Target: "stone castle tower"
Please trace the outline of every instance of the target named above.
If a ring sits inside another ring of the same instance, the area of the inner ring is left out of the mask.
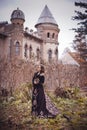
[[[43,59],[47,61],[51,61],[52,59],[57,60],[58,60],[58,37],[59,29],[57,23],[54,18],[49,9],[47,6],[48,5],[46,5],[41,14],[35,26],[37,29],[38,34],[43,40],[43,44],[42,48],[43,54]]]
[[[5,23],[7,22],[0,23],[0,52],[4,52],[2,53],[0,53],[0,57],[7,57],[11,58],[16,57],[20,59],[37,61],[41,61],[42,60],[48,62],[54,61],[58,61],[58,37],[59,29],[57,23],[54,18],[52,14],[47,6],[48,5],[46,5],[43,10],[35,26],[37,30],[37,32],[31,32],[30,30],[24,29],[25,16],[23,12],[18,8],[12,12],[11,17],[11,24]],[[5,42],[4,44],[2,43]]]
[[[25,18],[24,14],[21,10],[20,11],[18,7],[17,10],[14,10],[11,15],[11,20],[10,18],[13,27],[12,31],[14,32],[12,34],[11,32],[10,41],[10,55],[11,57],[16,56],[19,58],[22,58],[23,44],[22,45],[23,41],[23,34],[24,26]]]

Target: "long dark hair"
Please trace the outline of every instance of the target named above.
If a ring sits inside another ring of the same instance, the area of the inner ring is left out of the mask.
[[[42,66],[41,64],[40,69],[40,73],[44,73],[45,71],[43,64]]]

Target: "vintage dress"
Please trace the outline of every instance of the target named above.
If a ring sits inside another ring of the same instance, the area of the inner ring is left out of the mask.
[[[41,115],[39,116],[46,116],[48,114],[48,110],[46,108],[46,101],[44,91],[43,85],[45,78],[43,73],[36,72],[34,75],[33,79],[32,80],[33,87],[32,96],[32,114],[37,116]]]

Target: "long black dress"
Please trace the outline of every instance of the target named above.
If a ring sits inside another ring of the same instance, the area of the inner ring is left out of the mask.
[[[47,116],[49,112],[48,111],[46,108],[46,102],[43,86],[43,84],[45,80],[44,74],[42,73],[36,72],[34,75],[32,82],[33,84],[32,99],[32,114],[36,116]]]

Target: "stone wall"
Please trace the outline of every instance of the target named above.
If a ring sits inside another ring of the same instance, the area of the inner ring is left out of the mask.
[[[45,85],[43,86],[47,86],[45,88],[50,91],[54,91],[57,87],[64,87],[79,86],[84,84],[82,83],[86,83],[87,78],[87,74],[85,70],[86,69],[82,69],[82,70],[77,66],[68,65],[58,64],[46,64],[45,67]],[[36,65],[33,63],[26,61],[28,62],[26,62],[22,60],[18,61],[19,60],[13,60],[9,62],[10,61],[3,60],[5,61],[0,61],[0,89],[5,88],[9,90],[10,92],[10,89],[13,89],[23,84],[28,83],[32,83],[32,78],[35,71]]]

